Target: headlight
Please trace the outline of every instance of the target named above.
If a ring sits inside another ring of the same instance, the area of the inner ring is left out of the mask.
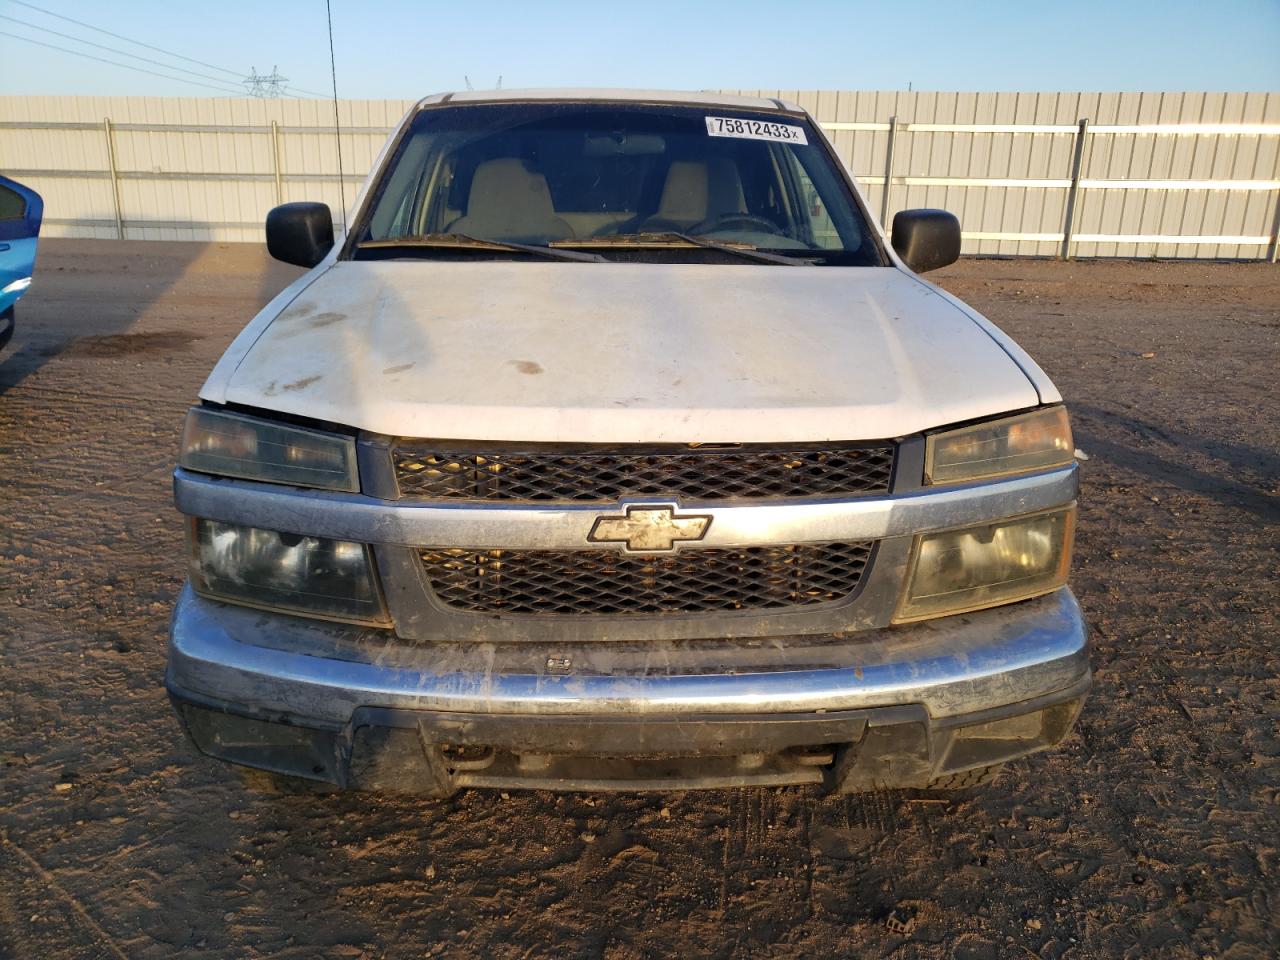
[[[1065,585],[1070,560],[1076,511],[1074,506],[1034,515],[920,536],[916,539],[909,578],[894,622],[905,622],[959,613],[1042,595]]]
[[[348,437],[206,408],[194,407],[188,413],[184,427],[179,462],[185,469],[224,476],[324,489],[357,492],[359,488],[354,440]]]
[[[197,593],[223,600],[339,620],[384,625],[388,622],[374,575],[372,558],[367,544],[303,536],[194,518],[191,523],[190,581]]]
[[[1065,465],[1073,461],[1074,447],[1066,409],[1059,405],[1008,418],[929,435],[926,442],[925,482],[932,484],[948,483],[1014,474]]]

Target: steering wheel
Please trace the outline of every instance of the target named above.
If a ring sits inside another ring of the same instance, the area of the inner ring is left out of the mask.
[[[655,217],[644,219],[634,218],[620,223],[606,224],[596,230],[591,234],[592,238],[630,235],[640,233],[658,233],[681,232],[682,228],[679,224],[673,221]]]
[[[756,230],[770,234],[779,235],[783,234],[783,230],[771,221],[763,217],[746,213],[734,212],[728,212],[709,218],[689,229],[689,233],[696,235],[718,231],[728,228],[730,224],[739,225],[749,230]]]

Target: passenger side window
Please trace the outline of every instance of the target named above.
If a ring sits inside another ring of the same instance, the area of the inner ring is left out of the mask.
[[[820,193],[804,169],[800,164],[795,164],[795,171],[804,208],[800,213],[801,217],[807,216],[814,246],[825,249],[840,249],[844,245],[822,201]]]

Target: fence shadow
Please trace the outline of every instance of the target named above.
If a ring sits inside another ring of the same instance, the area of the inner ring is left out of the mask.
[[[167,241],[131,241],[48,238],[42,240],[31,289],[17,306],[17,324],[13,340],[0,356],[0,397],[64,354],[101,358],[122,357],[132,353],[182,350],[209,333],[206,329],[188,329],[184,318],[169,325],[155,323],[165,297],[236,299],[246,304],[240,324],[247,323],[260,306],[299,275],[299,270],[270,260],[262,247],[260,258],[242,256],[254,245]],[[205,275],[205,265],[230,248],[231,269],[223,275]]]

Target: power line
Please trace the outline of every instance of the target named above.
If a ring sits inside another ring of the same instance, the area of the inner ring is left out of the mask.
[[[59,37],[70,40],[167,69],[174,70],[223,84],[228,82],[217,77],[194,71],[175,65],[168,64],[146,57],[84,39],[1,14],[0,19],[5,19],[17,24]]]
[[[21,0],[10,0],[10,2],[35,10],[39,12],[136,45],[183,60],[234,76],[238,80],[242,77],[242,73],[192,58],[106,30],[102,28],[54,12]]]
[[[322,98],[327,98],[331,95],[326,92],[313,91],[290,84],[281,87],[282,91],[292,92],[294,96],[301,94]],[[282,78],[283,81],[288,78]]]
[[[330,94],[310,90],[290,85],[284,88],[287,91],[292,91],[296,94],[302,94],[317,97],[328,97]]]
[[[93,25],[43,8],[21,0],[9,1],[39,12],[138,46],[231,75],[241,84],[252,83],[252,76],[247,81],[242,73],[182,55]],[[229,83],[219,77],[213,77],[175,65],[168,64],[143,57],[34,24],[27,23],[12,17],[5,17],[13,22],[121,55],[220,83]],[[327,94],[298,87],[289,87],[294,96],[302,95],[327,98]]]
[[[174,81],[214,89],[224,93],[232,93],[238,95],[243,95],[244,91],[228,87],[216,86],[210,83],[178,77],[111,60],[26,37],[0,30],[0,36],[4,36],[84,58]]]

